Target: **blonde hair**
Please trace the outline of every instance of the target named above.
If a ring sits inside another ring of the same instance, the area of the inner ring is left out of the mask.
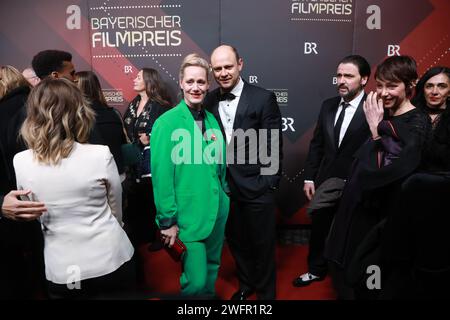
[[[30,93],[27,103],[27,116],[20,132],[27,146],[32,149],[35,157],[41,163],[55,165],[68,156],[72,150],[74,142],[86,143],[88,139],[90,131],[94,123],[95,115],[94,111],[86,104],[81,92],[73,83],[66,79],[60,78],[46,78],[37,85]]]
[[[14,67],[9,65],[5,65],[0,67],[0,99],[14,89],[22,86],[26,86],[30,87],[30,85],[24,76]]]
[[[188,67],[193,66],[197,66],[203,68],[206,72],[208,82],[211,69],[209,64],[206,60],[196,53],[193,53],[188,55],[183,59],[180,69],[179,76],[180,81],[183,79],[184,75],[184,70]]]

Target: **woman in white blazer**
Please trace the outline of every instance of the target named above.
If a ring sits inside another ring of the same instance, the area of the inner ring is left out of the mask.
[[[69,298],[74,297],[89,298],[99,295],[107,294],[116,289],[122,289],[129,284],[134,283],[133,267],[131,263],[134,249],[122,227],[122,203],[120,178],[113,158],[107,146],[86,144],[94,119],[94,112],[85,104],[81,93],[74,84],[67,80],[50,78],[42,81],[34,89],[30,95],[27,107],[27,117],[21,129],[21,134],[29,149],[14,156],[14,167],[16,172],[18,189],[32,189],[31,198],[45,203],[47,210],[40,218],[45,241],[44,253],[46,274],[49,285],[49,296],[56,298]]]

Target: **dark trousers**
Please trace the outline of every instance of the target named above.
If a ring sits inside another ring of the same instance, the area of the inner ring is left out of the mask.
[[[135,248],[144,243],[153,242],[155,238],[157,227],[155,220],[156,210],[154,200],[152,182],[151,178],[142,178],[139,183],[133,181],[129,182],[126,193],[126,206],[123,219],[126,226],[124,226],[130,240]]]
[[[326,240],[331,226],[336,208],[332,207],[324,208],[313,211],[311,215],[312,219],[311,234],[309,242],[308,267],[310,273],[316,276],[323,277],[327,274],[328,268],[328,264],[323,254]]]
[[[23,222],[17,222],[3,218],[0,222],[0,234],[2,238],[0,241],[0,300],[11,299],[39,299],[46,298],[46,288],[43,251],[44,243],[39,221]]]
[[[111,273],[98,277],[80,281],[79,288],[74,288],[70,289],[66,284],[56,284],[48,281],[49,299],[121,299],[125,299],[129,296],[133,295],[135,288],[135,263],[133,258],[126,262],[116,270]]]
[[[271,300],[276,298],[276,258],[275,254],[276,240],[276,225],[275,206],[273,201],[269,202],[247,202],[234,200],[232,203],[232,209],[228,218],[226,230],[227,241],[231,252],[235,260],[237,269],[237,273],[241,290],[256,291],[257,298],[261,300]],[[269,198],[273,199],[272,193]]]

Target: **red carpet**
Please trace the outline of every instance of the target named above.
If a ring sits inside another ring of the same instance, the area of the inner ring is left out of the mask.
[[[282,300],[318,300],[335,299],[336,295],[332,287],[331,279],[328,276],[324,281],[312,283],[310,286],[303,288],[294,288],[291,283],[293,279],[301,273],[306,272],[306,260],[308,247],[303,245],[279,245],[277,249],[277,299]],[[181,264],[175,263],[164,250],[153,252],[147,252],[147,245],[140,247],[139,252],[145,272],[144,273],[143,285],[145,290],[151,292],[154,297],[176,296],[180,292],[179,279],[181,272]],[[217,294],[221,299],[227,300],[238,289],[238,283],[235,274],[235,268],[234,261],[227,246],[225,244],[222,257],[222,262],[216,286]],[[252,295],[251,299],[256,298]]]

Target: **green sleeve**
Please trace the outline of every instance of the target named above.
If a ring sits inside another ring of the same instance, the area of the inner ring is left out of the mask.
[[[154,124],[150,141],[151,151],[151,167],[154,198],[157,211],[156,218],[156,222],[160,229],[166,229],[177,223],[177,207],[174,188],[175,188],[174,174],[175,172],[175,165],[171,159],[171,155],[173,144],[171,140],[171,135],[172,131],[167,123],[158,119]]]

